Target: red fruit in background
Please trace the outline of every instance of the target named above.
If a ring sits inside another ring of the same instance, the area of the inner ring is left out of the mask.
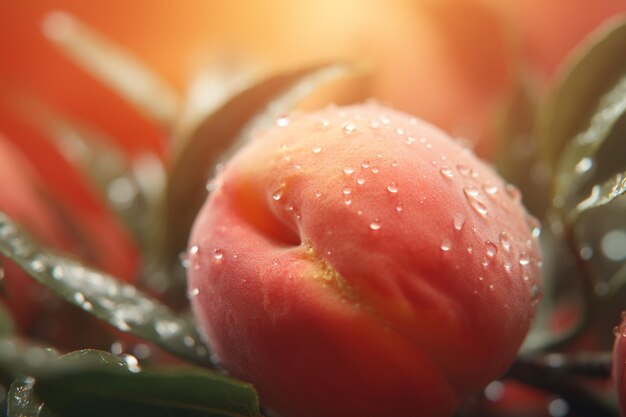
[[[450,416],[464,396],[480,389],[508,368],[527,332],[541,294],[538,246],[530,231],[518,191],[505,184],[495,172],[438,129],[409,115],[375,105],[327,109],[278,119],[277,126],[259,134],[229,162],[214,183],[215,189],[198,216],[190,238],[188,280],[193,311],[223,366],[236,377],[253,383],[265,405],[286,417],[411,415]]]
[[[92,265],[126,281],[133,281],[136,277],[138,265],[138,250],[131,237],[104,204],[98,200],[81,180],[78,173],[65,163],[59,166],[59,171],[68,174],[64,179],[54,175],[46,177],[46,169],[39,172],[32,163],[20,149],[3,136],[0,136],[0,185],[3,192],[0,198],[0,208],[21,225],[36,239],[47,246],[76,256],[88,265]],[[30,278],[15,264],[3,258],[5,266],[3,299],[21,330],[29,333],[38,327],[41,311],[51,302],[50,293]],[[48,156],[56,161],[64,161],[50,146]],[[61,329],[64,338],[72,338],[71,331],[68,335]],[[45,328],[42,337],[47,337],[50,333]],[[66,322],[63,327],[72,326]]]

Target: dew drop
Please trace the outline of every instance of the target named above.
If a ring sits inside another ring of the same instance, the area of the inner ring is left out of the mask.
[[[324,118],[320,120],[320,124],[321,126],[326,128],[330,126],[330,121],[328,119]]]
[[[487,195],[491,195],[492,196],[496,194],[498,190],[498,187],[495,185],[490,183],[486,183],[482,185],[483,192],[484,191]]]
[[[472,186],[468,186],[464,188],[464,193],[469,197],[478,197],[480,194],[479,190],[476,187]]]
[[[361,163],[361,167],[365,169],[368,169],[370,166],[370,164],[369,160],[365,160]]]
[[[530,259],[529,255],[525,252],[521,252],[519,256],[519,264],[523,266],[525,266],[529,264],[530,263]]]
[[[272,198],[274,201],[278,201],[282,198],[283,192],[283,190],[281,189],[276,189],[272,194]]]
[[[575,169],[576,173],[581,174],[582,174],[590,170],[593,166],[593,160],[590,158],[586,157],[582,159],[576,164]]]
[[[416,141],[414,137],[412,136],[408,136],[406,140],[406,144],[411,145]]]
[[[350,175],[354,173],[354,169],[350,167],[345,167],[344,166],[343,171],[346,175]]]
[[[404,129],[402,128],[397,128],[396,131],[395,131],[397,135],[402,136],[406,133]]]
[[[396,212],[401,213],[403,210],[403,206],[399,203],[395,206]]]
[[[397,160],[393,160],[391,164],[392,167],[398,167],[399,164]]]
[[[315,145],[312,149],[312,152],[316,154],[318,154],[322,151],[322,147],[318,144],[319,145]]]
[[[361,177],[359,177],[356,181],[358,185],[363,185],[365,183],[365,179]]]
[[[356,126],[354,123],[350,122],[347,122],[342,125],[342,127],[343,131],[347,134],[351,134],[356,131]]]
[[[134,356],[129,354],[123,354],[122,353],[121,358],[124,363],[129,371],[133,373],[137,373],[141,371],[141,368],[140,368],[138,359]]]
[[[189,293],[190,297],[197,297],[200,293],[200,292],[199,288],[193,288]]]
[[[466,165],[460,164],[458,165],[457,166],[457,171],[463,176],[468,176],[470,172],[470,169]]]
[[[348,195],[351,194],[352,190],[349,186],[345,185],[342,191],[342,192],[344,195]]]
[[[376,174],[380,172],[380,169],[377,167],[372,167],[371,172],[372,170],[372,173]]]
[[[453,217],[453,221],[454,227],[457,231],[461,231],[465,222],[465,217],[460,213],[456,213]]]
[[[344,199],[344,204],[348,206],[351,205],[352,201],[349,197],[346,196]]]
[[[535,239],[539,237],[541,233],[541,224],[537,218],[531,215],[526,215],[526,221],[527,225],[531,231],[532,235]]]
[[[484,258],[481,263],[484,268],[487,268],[488,267],[490,263],[489,259],[485,258]]]
[[[378,218],[374,218],[371,222],[369,226],[371,230],[376,231],[380,230],[381,228],[381,224],[379,219]]]
[[[290,121],[288,117],[284,116],[283,117],[279,117],[276,121],[276,125],[279,127],[285,127],[289,125]]]
[[[450,250],[451,248],[451,241],[447,239],[445,239],[441,242],[440,249],[445,252],[446,252]]]
[[[440,169],[440,174],[446,178],[452,179],[454,176],[452,169],[451,169],[447,166],[445,166]]]
[[[393,194],[397,193],[399,190],[397,185],[395,182],[391,182],[387,187],[388,192],[392,193]]]
[[[376,157],[380,159],[383,158],[383,153],[379,151],[380,152],[376,152]]]
[[[531,303],[535,304],[539,302],[540,301],[542,297],[542,293],[541,289],[537,284],[533,284],[531,288],[531,295],[530,293],[531,299]]]
[[[485,243],[486,249],[486,253],[488,257],[492,258],[496,256],[498,251],[497,246],[492,242],[488,241]]]
[[[501,232],[499,235],[500,244],[506,251],[510,251],[511,245],[511,239],[509,235],[505,232]]]
[[[315,191],[315,196],[316,198],[320,198],[322,194],[321,192],[317,191]]]
[[[507,273],[511,273],[512,269],[512,264],[508,262],[504,262],[503,265],[504,268]]]
[[[221,261],[222,260],[224,255],[222,250],[220,249],[215,249],[213,252],[214,259],[217,261]]]
[[[370,122],[370,127],[374,129],[378,129],[380,126],[380,122],[378,120],[374,119],[373,118]]]

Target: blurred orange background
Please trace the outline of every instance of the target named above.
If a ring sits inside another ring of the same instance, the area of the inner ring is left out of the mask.
[[[340,0],[293,1],[275,0],[255,1],[147,0],[98,2],[79,0],[50,1],[27,0],[0,2],[0,94],[18,88],[36,95],[63,111],[110,134],[133,154],[147,148],[164,152],[167,133],[61,54],[42,34],[42,21],[47,14],[56,10],[66,11],[130,51],[182,93],[195,73],[217,53],[228,51],[244,55],[269,69],[290,68],[332,59],[350,59],[371,64],[372,72],[368,79],[349,82],[330,99],[350,101],[374,97],[387,104],[429,120],[455,135],[466,137],[477,144],[478,153],[488,158],[493,152],[493,118],[522,70],[528,72],[544,86],[568,52],[590,31],[607,17],[626,10],[624,0]],[[7,110],[5,96],[0,102],[0,130],[27,149],[39,144],[38,134]]]

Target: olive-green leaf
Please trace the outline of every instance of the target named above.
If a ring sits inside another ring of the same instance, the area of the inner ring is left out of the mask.
[[[619,80],[626,72],[626,16],[622,15],[601,26],[578,47],[570,57],[556,79],[556,88],[547,97],[541,109],[536,131],[540,141],[542,154],[547,163],[554,167],[567,143],[587,128],[601,98],[617,84]]]
[[[257,128],[281,112],[289,111],[294,104],[308,95],[311,91],[322,83],[348,74],[353,67],[342,64],[325,64],[277,74],[252,84],[241,90],[236,90],[233,96],[205,117],[190,134],[189,139],[180,141],[184,145],[176,154],[169,173],[163,205],[164,237],[158,239],[167,246],[162,250],[169,260],[177,259],[179,253],[185,248],[193,220],[206,197],[207,189],[207,181],[218,163],[224,159],[248,139],[246,132],[253,128]]]
[[[118,358],[106,352],[87,350],[68,354],[37,374],[35,388],[37,394],[52,411],[67,417],[88,415],[92,417],[149,415],[153,417],[164,416],[204,416],[227,417],[260,416],[257,394],[251,385],[236,381],[206,370],[192,367],[145,370],[128,366]]]
[[[4,213],[0,211],[0,253],[12,260],[33,278],[56,293],[64,299],[85,311],[109,323],[119,330],[130,333],[151,341],[172,353],[183,358],[205,365],[210,365],[209,355],[201,340],[193,323],[189,320],[178,316],[167,307],[139,291],[136,287],[121,282],[110,275],[81,263],[74,259],[54,252],[41,246]]]
[[[626,132],[615,132],[616,127],[621,119],[626,118],[626,70],[624,74],[610,90],[602,96],[598,105],[586,128],[575,136],[566,146],[559,161],[555,178],[554,191],[555,201],[568,206],[568,199],[578,188],[583,180],[593,171],[594,165],[598,163],[595,158],[600,148],[604,146],[613,134],[626,134]],[[617,152],[621,152],[625,141],[619,140]],[[623,50],[626,54],[626,42]],[[626,154],[623,159],[626,164]]]
[[[614,177],[603,183],[592,186],[590,192],[586,198],[578,203],[569,213],[567,219],[574,224],[582,215],[591,210],[608,204],[626,193],[626,171],[615,175]]]
[[[16,379],[11,385],[7,395],[7,417],[40,417],[42,408],[44,407],[42,401],[35,395],[34,389],[35,379],[29,376],[23,376]]]
[[[46,16],[43,22],[43,31],[47,38],[62,51],[65,55],[109,87],[113,89],[122,97],[134,105],[145,114],[161,123],[167,128],[171,127],[179,109],[179,98],[177,93],[168,85],[130,53],[112,42],[68,13],[56,11]]]

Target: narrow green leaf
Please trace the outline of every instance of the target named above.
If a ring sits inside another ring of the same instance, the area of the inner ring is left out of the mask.
[[[92,75],[96,77],[138,108],[142,112],[163,124],[167,129],[172,127],[179,108],[179,101],[178,94],[168,85],[130,53],[112,42],[79,20],[64,12],[54,12],[46,16],[43,25],[44,34],[66,55]]]
[[[35,394],[34,389],[35,379],[28,376],[23,376],[16,379],[11,385],[7,395],[7,417],[40,417],[42,408],[44,407],[43,403]]]
[[[70,353],[37,374],[36,392],[50,409],[65,417],[80,416],[122,416],[147,415],[155,417],[162,416],[222,416],[227,417],[260,416],[258,401],[255,390],[251,386],[199,368],[174,368],[159,370],[142,370],[135,366],[130,367],[118,358],[106,352],[88,350]]]
[[[4,213],[0,211],[0,253],[11,259],[33,278],[69,302],[89,313],[109,323],[119,330],[130,333],[151,341],[177,356],[205,365],[210,364],[209,356],[192,322],[176,315],[170,309],[144,294],[132,285],[123,283],[110,275],[83,264],[75,259],[58,254],[37,244],[31,237]]]
[[[589,196],[578,203],[569,213],[567,217],[569,221],[573,223],[577,222],[580,217],[587,212],[596,208],[609,204],[617,198],[626,193],[626,170],[625,172],[619,173],[609,180],[601,184],[597,184],[592,187]]]
[[[551,166],[555,167],[565,145],[580,132],[586,129],[602,97],[617,84],[619,79],[626,73],[626,61],[623,57],[626,50],[626,17],[619,16],[597,30],[580,45],[571,56],[561,72],[557,76],[556,87],[546,100],[541,109],[536,132],[540,140],[542,155]]]
[[[586,129],[577,134],[572,141],[568,142],[559,161],[555,178],[554,195],[556,201],[565,204],[567,209],[567,198],[575,192],[583,179],[594,170],[594,165],[598,163],[595,159],[597,153],[611,136],[619,121],[626,116],[626,72],[607,93],[603,95]],[[626,43],[623,50],[626,51]],[[623,162],[626,163],[626,156]]]
[[[168,178],[163,205],[165,236],[158,240],[165,243],[164,254],[171,260],[177,259],[179,253],[185,248],[192,223],[203,202],[206,198],[208,180],[213,173],[217,164],[248,140],[248,132],[274,121],[277,115],[285,112],[317,87],[333,78],[348,74],[351,67],[338,64],[320,65],[278,74],[251,85],[233,95],[214,111],[208,114],[191,134],[189,139],[182,142],[186,145],[181,148],[173,162]]]

